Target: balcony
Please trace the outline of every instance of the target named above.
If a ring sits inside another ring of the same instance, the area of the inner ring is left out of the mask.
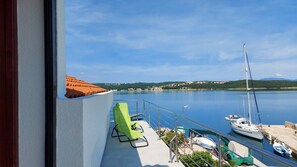
[[[133,148],[128,142],[124,142],[120,143],[117,137],[111,137],[111,131],[114,126],[112,122],[110,127],[104,154],[101,165],[102,167],[121,166],[133,167],[140,166],[144,166],[148,167],[153,166],[167,166],[178,167],[185,166],[181,162],[177,162],[169,163],[169,150],[167,146],[159,137],[155,132],[153,128],[149,126],[149,124],[145,121],[139,121],[139,124],[143,127],[144,131],[144,135],[147,139],[149,143],[149,147]]]
[[[273,165],[282,166],[296,166],[296,163],[283,158],[261,149],[249,143],[240,140],[232,136],[222,134],[217,131],[192,120],[153,103],[143,100],[114,100],[114,103],[120,101],[128,102],[130,114],[136,114],[142,112],[144,115],[144,120],[140,120],[139,122],[144,129],[144,135],[148,140],[150,146],[135,149],[130,146],[129,142],[121,142],[115,137],[111,137],[111,131],[114,126],[112,121],[111,121],[104,153],[102,160],[101,166],[145,166],[202,166],[238,166],[238,159],[247,159],[243,164],[249,163],[253,166],[269,166]],[[192,136],[190,134],[190,129],[196,132],[207,134],[217,145],[211,149],[207,149],[195,143]],[[236,147],[246,148],[249,158],[234,149],[230,149],[228,145],[229,142],[235,143]],[[171,131],[175,134],[167,144],[165,144],[164,133],[166,130]],[[206,159],[198,153],[202,151],[205,152],[213,158]],[[231,160],[227,154],[232,155],[237,158]],[[179,138],[179,134],[183,134],[183,139]],[[195,158],[192,156],[194,153],[199,156]],[[179,128],[181,124],[184,128]],[[109,117],[112,118],[113,114]]]

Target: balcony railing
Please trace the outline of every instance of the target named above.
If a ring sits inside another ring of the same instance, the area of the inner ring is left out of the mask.
[[[170,162],[177,161],[181,161],[186,166],[201,166],[201,160],[204,166],[232,166],[236,162],[228,162],[227,152],[232,154],[239,158],[246,158],[223,146],[226,146],[226,141],[233,141],[247,148],[252,156],[253,160],[245,159],[246,163],[250,163],[256,166],[268,166],[272,165],[281,166],[297,166],[296,162],[284,158],[273,154],[249,143],[229,135],[224,134],[218,131],[189,118],[151,102],[145,100],[129,99],[120,100],[118,99],[113,102],[127,102],[129,106],[129,110],[130,114],[137,114],[141,113],[144,114],[144,118],[148,123],[155,131],[165,142],[168,146],[169,151],[168,158]],[[197,151],[195,148],[190,131],[196,133],[202,133],[212,137],[211,138],[216,143],[216,147],[212,149],[202,149],[207,152],[214,158],[211,162],[200,154],[196,154],[199,158],[199,163],[196,159],[189,156]],[[164,135],[171,130],[172,135],[169,139]],[[188,158],[187,163],[184,157]]]

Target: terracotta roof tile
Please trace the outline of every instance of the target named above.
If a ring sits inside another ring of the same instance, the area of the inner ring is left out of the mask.
[[[78,97],[91,95],[94,94],[104,92],[105,92],[109,91],[105,89],[100,87],[86,82],[67,75],[66,78],[66,92],[65,96],[69,98],[74,98]]]

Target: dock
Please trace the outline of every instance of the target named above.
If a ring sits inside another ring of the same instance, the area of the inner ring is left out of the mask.
[[[297,158],[297,130],[284,125],[262,125],[262,127],[261,129],[263,134],[268,140],[272,141],[276,140],[282,142],[292,150],[292,156],[295,158]]]

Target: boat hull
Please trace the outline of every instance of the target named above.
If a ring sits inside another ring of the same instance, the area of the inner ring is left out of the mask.
[[[240,128],[235,125],[234,126],[231,122],[232,129],[234,132],[248,137],[259,140],[263,140],[264,136],[263,135],[260,131],[251,131]]]
[[[283,145],[278,143],[274,143],[273,146],[274,152],[284,157],[290,157],[291,153],[291,150],[286,147]]]
[[[273,152],[274,150],[274,154],[275,153],[281,156],[286,157],[290,157],[290,154],[285,152],[281,152],[277,150],[274,148]]]
[[[209,139],[205,137],[194,137],[193,139],[197,144],[206,149],[210,149],[209,150],[216,147],[216,143],[210,139]]]

